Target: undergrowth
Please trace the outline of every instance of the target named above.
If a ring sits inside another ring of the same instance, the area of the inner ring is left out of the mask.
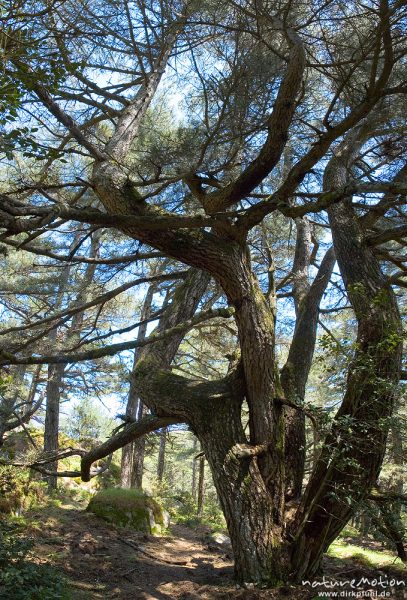
[[[34,541],[24,536],[21,526],[13,522],[0,521],[0,600],[7,600],[63,600],[73,600],[68,588],[66,580],[62,575],[48,564],[34,562],[35,558],[32,552]]]

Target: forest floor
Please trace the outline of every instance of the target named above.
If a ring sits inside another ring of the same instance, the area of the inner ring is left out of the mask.
[[[209,528],[201,527],[192,529],[183,525],[171,525],[171,536],[155,537],[138,533],[133,530],[116,527],[85,511],[83,506],[69,501],[58,506],[52,506],[26,514],[28,534],[35,538],[34,552],[36,560],[53,565],[65,574],[71,585],[73,600],[235,600],[279,599],[308,600],[323,598],[322,588],[318,587],[318,591],[300,586],[286,586],[267,591],[239,588],[233,583],[233,564],[230,547],[211,541]],[[402,567],[384,563],[380,570],[372,568],[354,558],[344,558],[339,554],[326,558],[325,576],[333,580],[367,579],[396,577],[400,580],[403,574]],[[382,596],[391,599],[406,598],[405,588]]]

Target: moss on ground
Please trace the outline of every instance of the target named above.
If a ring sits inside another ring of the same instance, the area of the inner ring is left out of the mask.
[[[351,544],[340,538],[331,544],[327,554],[331,557],[355,561],[367,567],[378,569],[389,567],[393,570],[398,571],[405,576],[407,575],[407,569],[403,562],[392,553],[383,549],[377,551],[357,545]]]

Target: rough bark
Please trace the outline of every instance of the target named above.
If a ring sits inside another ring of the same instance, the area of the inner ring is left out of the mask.
[[[132,466],[131,481],[131,487],[141,489],[143,484],[145,451],[146,441],[146,437],[142,436],[132,442],[133,453],[131,462]],[[138,416],[138,420],[140,420],[149,413],[140,400]]]
[[[196,437],[194,437],[193,446],[193,450],[194,454],[192,462],[192,473],[191,494],[193,499],[196,500],[197,492],[197,460],[196,456],[198,444]]]

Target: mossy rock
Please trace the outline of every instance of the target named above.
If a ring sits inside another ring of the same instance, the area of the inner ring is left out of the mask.
[[[133,489],[110,488],[99,491],[91,500],[87,508],[87,510],[109,522],[124,527],[129,527],[141,532],[156,535],[161,535],[164,531],[166,527],[165,513],[159,504],[151,497],[146,494],[141,490]]]

